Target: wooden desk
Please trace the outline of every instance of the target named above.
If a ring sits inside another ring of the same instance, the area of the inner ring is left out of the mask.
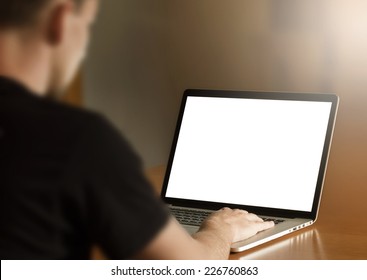
[[[230,259],[279,259],[283,260],[294,259],[367,259],[367,218],[362,214],[367,214],[367,187],[359,184],[347,183],[342,180],[337,176],[328,176],[325,184],[318,221],[312,226],[307,228],[241,253],[231,254]],[[162,185],[165,169],[162,165],[148,170],[147,175],[159,193]],[[335,170],[334,166],[331,162],[328,167]]]

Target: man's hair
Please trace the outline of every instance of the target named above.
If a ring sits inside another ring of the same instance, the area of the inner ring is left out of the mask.
[[[36,19],[38,14],[43,7],[49,3],[55,0],[0,0],[0,28],[17,27],[24,26],[33,23]],[[72,0],[79,6],[84,0]]]

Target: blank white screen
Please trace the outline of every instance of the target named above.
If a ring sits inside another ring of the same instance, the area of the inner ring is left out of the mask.
[[[202,97],[188,97],[182,122],[171,171],[166,193],[166,197],[207,201],[305,211],[311,211],[331,107],[330,102],[296,101]]]

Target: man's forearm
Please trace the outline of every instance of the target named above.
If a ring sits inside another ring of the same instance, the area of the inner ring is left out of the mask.
[[[230,231],[223,229],[219,230],[202,230],[196,233],[192,236],[194,239],[202,249],[206,259],[228,259],[232,237],[231,236]]]

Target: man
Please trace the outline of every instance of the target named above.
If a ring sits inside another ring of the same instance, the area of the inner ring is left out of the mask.
[[[221,209],[210,216],[203,224],[199,232],[191,236],[169,215],[161,201],[156,197],[143,175],[140,162],[127,143],[106,120],[97,114],[58,104],[45,96],[50,93],[57,94],[63,91],[74,75],[85,54],[89,38],[89,28],[93,24],[98,8],[98,0],[0,0],[0,198],[0,259],[87,259],[92,245],[97,243],[109,258],[117,259],[132,258],[165,259],[227,259],[231,242],[249,237],[272,226],[273,222],[264,222],[258,217],[243,210]]]

